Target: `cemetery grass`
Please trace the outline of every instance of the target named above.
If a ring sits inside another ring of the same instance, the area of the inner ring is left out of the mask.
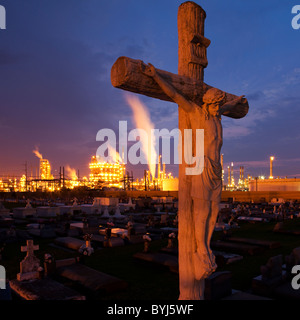
[[[111,294],[97,294],[90,292],[83,292],[81,288],[77,288],[66,280],[64,284],[72,287],[85,294],[88,300],[107,300],[111,301],[126,300],[177,300],[179,295],[179,281],[178,274],[170,271],[166,268],[135,260],[132,256],[138,252],[142,252],[143,248],[143,244],[136,244],[122,247],[106,248],[96,249],[93,255],[85,259],[85,265],[123,280],[128,283],[127,289]],[[244,255],[242,260],[226,266],[217,269],[217,271],[228,271],[232,272],[232,288],[244,291],[250,291],[252,279],[260,274],[260,266],[266,264],[269,258],[281,254],[285,257],[290,254],[293,249],[300,246],[300,235],[293,235],[274,233],[273,229],[276,223],[271,222],[267,223],[254,223],[242,222],[239,229],[232,229],[232,236],[236,237],[247,238],[280,242],[281,246],[275,249],[267,249],[263,252],[257,255],[251,256]],[[19,263],[26,255],[20,251],[20,245],[26,245],[25,241],[20,243],[14,243],[6,244],[1,263],[6,269],[8,279],[15,279],[16,275],[19,271]],[[36,256],[42,261],[45,253],[49,253],[53,255],[56,260],[69,258],[79,256],[76,252],[67,251],[59,248],[51,246],[53,239],[44,239],[34,238],[34,243],[39,245],[40,250],[35,252]],[[159,250],[167,245],[167,238],[162,240],[152,241],[150,248],[151,252],[159,252]],[[285,228],[291,230],[300,230],[300,219],[284,221]],[[221,238],[222,234],[216,231],[213,236],[213,241]]]

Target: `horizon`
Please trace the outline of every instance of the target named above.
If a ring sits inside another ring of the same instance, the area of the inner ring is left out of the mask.
[[[100,144],[96,140],[97,132],[105,127],[117,132],[118,122],[125,120],[129,122],[129,130],[135,128],[133,114],[123,92],[114,88],[110,80],[110,69],[119,56],[126,56],[152,63],[157,68],[176,73],[178,64],[177,11],[182,1],[167,1],[157,4],[148,0],[141,2],[134,0],[124,3],[120,0],[83,2],[79,0],[61,2],[57,0],[48,1],[42,4],[38,1],[0,0],[6,11],[6,30],[0,30],[1,106],[0,130],[1,134],[0,175],[23,175],[25,162],[34,168],[40,166],[32,151],[37,147],[53,168],[53,174],[57,174],[60,166],[69,166],[85,176],[89,173],[88,165]],[[234,94],[247,96],[250,107],[249,114],[242,120],[223,118],[224,138],[223,148],[225,176],[227,165],[233,162],[236,167],[245,166],[245,176],[269,176],[269,157],[274,155],[274,177],[300,177],[300,151],[296,144],[300,138],[298,127],[299,114],[298,110],[300,75],[300,64],[298,56],[300,30],[293,29],[292,25],[294,1],[275,0],[271,5],[266,0],[254,3],[248,0],[241,3],[231,0],[225,4],[218,0],[208,2],[196,1],[206,12],[205,34],[213,42],[208,49],[208,66],[205,71],[205,82]],[[153,124],[157,129],[178,127],[177,105],[135,94],[147,108]],[[131,166],[127,169],[134,172],[134,176],[140,178],[147,166]],[[177,177],[178,171],[176,165],[167,165],[167,171]]]

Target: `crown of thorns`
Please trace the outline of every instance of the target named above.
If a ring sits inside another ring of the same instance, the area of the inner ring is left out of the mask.
[[[218,89],[214,88],[212,88],[207,91],[203,97],[203,102],[207,104],[218,103],[219,103],[223,102],[226,98],[226,94],[222,91]]]

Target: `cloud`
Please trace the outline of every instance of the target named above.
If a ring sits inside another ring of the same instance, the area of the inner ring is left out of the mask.
[[[223,126],[224,138],[239,138],[247,136],[253,133],[258,125],[260,125],[260,123],[273,117],[275,117],[276,113],[273,109],[261,110],[256,110],[258,109],[251,110],[251,106],[249,112],[245,118],[237,120],[233,119],[224,118],[223,122]]]
[[[260,91],[257,91],[251,94],[248,94],[247,97],[248,101],[257,101],[263,99],[265,96],[263,92],[259,90]]]

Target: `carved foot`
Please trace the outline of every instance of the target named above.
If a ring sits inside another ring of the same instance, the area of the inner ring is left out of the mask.
[[[214,272],[215,272],[218,266],[217,267],[215,255],[213,253],[211,249],[209,249],[209,255],[210,259],[211,267],[213,271]]]
[[[196,280],[200,280],[204,279],[208,277],[215,271],[212,267],[211,261],[210,260],[210,256],[205,253],[206,254],[202,253],[195,252],[194,255],[194,264],[195,278]]]

